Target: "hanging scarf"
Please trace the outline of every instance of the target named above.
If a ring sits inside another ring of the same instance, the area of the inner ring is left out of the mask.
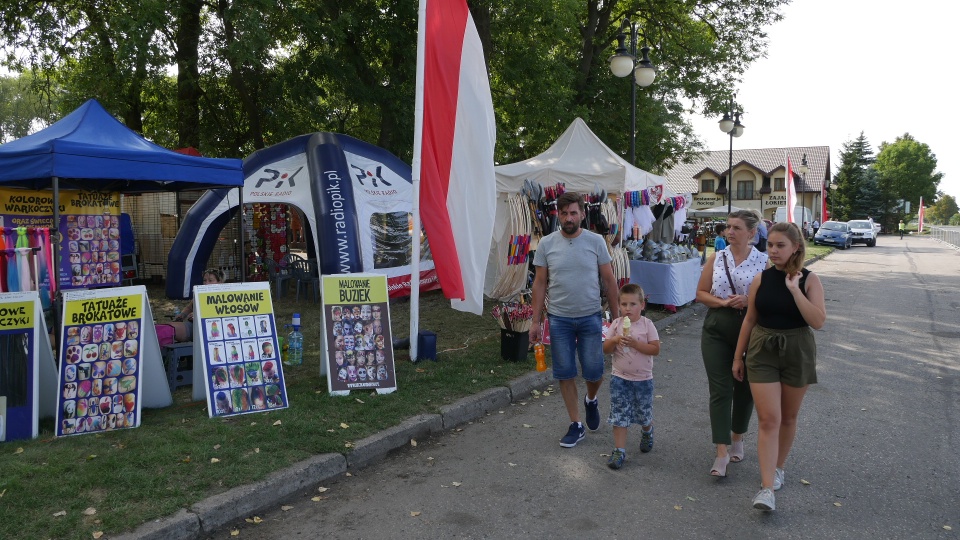
[[[6,261],[6,228],[0,226],[0,292],[12,292],[7,289],[6,272],[7,274]]]
[[[35,228],[32,243],[38,250],[36,254],[38,262],[39,270],[37,278],[38,287],[42,307],[45,311],[51,308],[52,300],[51,288],[52,286],[48,259],[49,247],[45,238],[48,230],[48,228]]]

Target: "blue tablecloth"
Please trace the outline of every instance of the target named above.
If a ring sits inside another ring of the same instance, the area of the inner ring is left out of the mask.
[[[701,266],[699,257],[682,262],[669,264],[634,260],[630,260],[631,275],[630,282],[638,284],[643,288],[649,302],[655,304],[680,306],[695,300],[697,285],[701,272]]]

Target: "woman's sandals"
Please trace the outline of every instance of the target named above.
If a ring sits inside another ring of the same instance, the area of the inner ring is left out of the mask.
[[[717,457],[714,462],[713,466],[710,472],[712,476],[720,477],[721,478],[726,477],[726,469],[731,459],[729,455],[721,457]]]
[[[738,463],[742,461],[744,457],[744,443],[742,439],[738,441],[733,441],[730,447],[729,456],[729,461],[732,463]]]

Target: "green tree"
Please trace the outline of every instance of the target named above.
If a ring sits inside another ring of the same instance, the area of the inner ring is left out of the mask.
[[[60,2],[8,2],[0,5],[0,22],[7,65],[17,71],[31,70],[42,83],[38,96],[56,96],[57,112],[64,114],[92,96],[132,128],[167,146],[195,146],[207,155],[244,155],[257,148],[313,131],[338,131],[379,145],[408,160],[412,154],[417,18],[416,2],[405,0],[304,1],[240,0],[64,0]],[[509,163],[542,152],[577,115],[584,118],[601,139],[622,156],[628,154],[630,83],[611,75],[608,65],[624,16],[639,23],[641,44],[648,43],[659,74],[653,87],[637,89],[637,165],[656,171],[690,158],[701,146],[683,115],[689,109],[719,115],[747,67],[766,53],[766,26],[782,18],[779,10],[788,0],[703,0],[695,2],[668,0],[470,0],[470,7],[485,49],[498,127],[497,161]]]
[[[872,149],[865,135],[862,131],[856,139],[844,143],[840,155],[840,162],[837,172],[834,177],[835,188],[832,193],[833,214],[832,218],[841,221],[866,217],[870,209],[865,209],[860,202],[871,189],[875,189],[876,182],[870,182],[870,168],[874,161]],[[871,194],[870,201],[874,200]]]
[[[926,217],[933,223],[943,225],[949,224],[954,216],[958,214],[959,208],[956,200],[953,196],[941,193],[937,193],[939,197],[937,201],[927,212]]]
[[[0,76],[0,143],[8,142],[27,135],[39,128],[46,125],[56,116],[52,116],[37,94],[33,76],[29,73],[18,75]]]
[[[158,74],[158,70],[167,63],[157,36],[168,20],[163,0],[140,0],[135,2],[64,0],[59,2],[6,2],[0,5],[0,27],[4,34],[5,64],[17,71],[31,71],[35,76],[34,83],[50,109],[56,106],[60,115],[68,113],[92,96],[98,98],[105,107],[117,113],[129,128],[142,132],[142,89],[145,82]]]
[[[885,203],[878,183],[877,174],[873,167],[868,167],[858,188],[857,196],[854,199],[851,206],[851,213],[849,219],[863,218],[870,217],[880,222],[885,214]]]
[[[936,172],[937,160],[928,145],[919,142],[908,133],[897,138],[893,143],[881,143],[875,166],[878,173],[879,186],[887,203],[888,212],[898,219],[902,218],[903,207],[896,203],[897,200],[910,201],[912,207],[917,207],[921,197],[929,204],[936,200],[938,185],[944,174]]]

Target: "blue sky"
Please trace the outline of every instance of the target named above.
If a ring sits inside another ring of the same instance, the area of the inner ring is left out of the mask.
[[[927,143],[938,160],[938,171],[945,175],[938,189],[960,199],[960,156],[955,147],[959,138],[953,130],[960,127],[960,115],[956,87],[950,87],[957,78],[954,65],[957,51],[956,24],[960,17],[960,3],[929,0],[895,1],[885,0],[797,0],[784,8],[784,20],[768,28],[769,42],[768,57],[753,64],[738,89],[737,101],[745,108],[743,136],[734,140],[734,148],[751,148],[829,145],[835,174],[842,144],[864,133],[876,154],[882,142],[891,142],[908,131],[919,142]],[[693,116],[693,125],[710,150],[728,150],[730,138],[718,129],[718,117]]]

